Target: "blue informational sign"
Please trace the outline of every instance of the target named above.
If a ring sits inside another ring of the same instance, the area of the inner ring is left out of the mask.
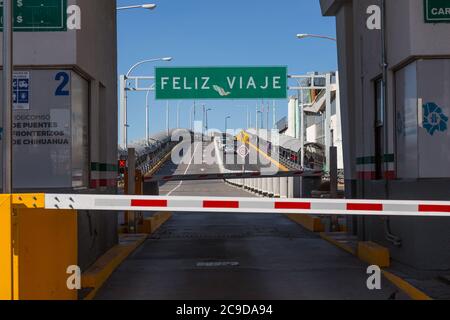
[[[13,106],[14,110],[30,110],[30,79],[29,72],[15,72],[13,80]]]

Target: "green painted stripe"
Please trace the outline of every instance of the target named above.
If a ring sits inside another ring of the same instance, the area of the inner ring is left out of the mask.
[[[374,164],[376,162],[376,158],[374,157],[359,157],[361,158],[357,158],[357,165],[372,164]]]
[[[360,157],[356,159],[357,161],[357,165],[374,164],[376,163],[376,157],[374,156],[369,156],[367,157]],[[385,156],[384,154],[384,159],[383,159],[385,163],[391,163],[395,162],[395,155],[393,154],[386,154]]]
[[[94,162],[92,163],[91,164],[91,171],[110,172],[116,172],[118,171],[118,167],[117,165],[101,163]]]

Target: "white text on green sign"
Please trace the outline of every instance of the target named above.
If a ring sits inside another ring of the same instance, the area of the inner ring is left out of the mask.
[[[287,67],[195,67],[165,68],[159,67],[155,69],[156,81],[156,99],[283,99],[287,97]]]

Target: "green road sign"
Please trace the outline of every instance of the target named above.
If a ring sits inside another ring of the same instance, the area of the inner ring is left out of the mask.
[[[287,67],[158,67],[155,69],[156,81],[156,99],[160,100],[177,99],[280,99],[287,98]]]
[[[426,23],[450,23],[450,0],[424,0],[424,4],[425,20]]]
[[[67,0],[16,0],[14,3],[14,31],[33,32],[56,31],[66,31],[67,9]],[[3,26],[3,1],[0,0],[1,7],[0,8],[0,29],[2,32]]]

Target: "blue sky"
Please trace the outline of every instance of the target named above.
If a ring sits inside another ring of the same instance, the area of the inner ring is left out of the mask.
[[[226,1],[210,0],[153,0],[159,7],[152,11],[142,9],[119,11],[118,19],[119,74],[124,74],[132,65],[140,60],[159,57],[171,56],[175,59],[169,63],[147,64],[137,68],[133,75],[153,75],[155,65],[180,66],[274,65],[287,65],[290,74],[301,74],[311,71],[328,71],[337,69],[336,48],[334,42],[318,39],[296,40],[296,33],[311,33],[335,36],[335,18],[321,17],[319,0],[230,0]],[[242,128],[246,123],[246,106],[250,108],[254,125],[256,101],[248,100],[224,101],[211,100],[198,102],[212,109],[209,114],[209,128],[223,129],[225,116],[230,115],[229,127]],[[129,141],[145,137],[145,92],[129,94]],[[154,100],[154,93],[150,99],[150,132],[157,132],[165,129],[166,103]],[[189,117],[192,101],[180,101],[180,127],[189,127]],[[277,100],[277,119],[287,114],[287,100]],[[152,0],[118,0],[117,6],[152,3]],[[176,114],[177,102],[172,101],[170,111],[171,127],[176,126]]]

